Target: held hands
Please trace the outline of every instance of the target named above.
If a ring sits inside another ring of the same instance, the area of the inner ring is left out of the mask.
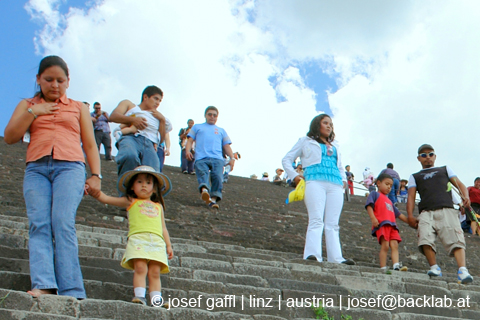
[[[414,216],[409,216],[408,218],[408,222],[409,226],[415,229],[419,228],[418,227],[418,218],[412,217]]]
[[[95,176],[91,176],[85,183],[85,195],[88,194],[95,198],[99,197],[101,193],[101,179]]]
[[[34,112],[36,116],[46,115],[55,114],[59,114],[59,111],[57,111],[61,108],[57,106],[57,103],[43,103],[39,104],[36,104],[31,107],[32,111]]]

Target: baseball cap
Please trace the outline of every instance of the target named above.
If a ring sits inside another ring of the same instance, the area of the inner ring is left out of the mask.
[[[429,144],[425,144],[421,145],[418,149],[418,154],[422,153],[423,150],[428,149],[434,150],[434,148]]]

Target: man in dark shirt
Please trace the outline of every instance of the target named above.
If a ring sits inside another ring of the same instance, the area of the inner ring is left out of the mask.
[[[465,255],[465,240],[458,217],[458,210],[454,210],[450,182],[461,192],[464,206],[468,207],[470,203],[467,190],[465,186],[448,166],[440,167],[434,167],[436,155],[432,146],[427,143],[419,147],[417,159],[422,165],[422,170],[410,176],[409,183],[407,206],[408,222],[411,227],[418,229],[418,244],[420,252],[424,254],[429,262],[430,268],[427,273],[430,276],[442,276],[442,272],[436,261],[436,250],[435,241],[437,237],[441,240],[448,254],[455,257],[459,269],[457,273],[458,277],[458,282],[463,284],[470,283],[474,280],[466,268]],[[415,218],[413,214],[416,193],[418,190],[421,200],[419,204],[419,217]]]
[[[109,117],[107,113],[101,110],[101,104],[98,102],[94,102],[94,112],[91,113],[92,123],[93,121],[95,138],[98,147],[100,151],[101,144],[103,144],[105,151],[105,160],[109,161],[113,161],[111,154],[111,148],[112,150],[111,143],[110,128],[108,123],[109,121]]]
[[[182,173],[187,174],[195,174],[194,167],[195,159],[191,160],[187,159],[186,156],[186,152],[185,148],[188,140],[187,136],[194,124],[194,120],[190,119],[187,122],[188,127],[180,129],[179,136],[179,143],[181,147],[181,167]]]

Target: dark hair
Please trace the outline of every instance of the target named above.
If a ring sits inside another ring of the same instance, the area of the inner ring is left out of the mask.
[[[393,169],[394,167],[392,163],[389,163],[385,166],[387,166],[387,168]]]
[[[474,183],[478,180],[480,180],[480,177],[476,177],[474,181]]]
[[[93,105],[95,108],[96,105],[100,105],[100,103],[99,102],[95,102]]]
[[[346,169],[348,167],[350,167],[350,165],[346,165],[345,168]]]
[[[219,113],[218,109],[214,106],[208,106],[205,111],[205,115],[204,113],[205,117],[206,115],[209,110],[213,110],[217,112],[217,116]]]
[[[68,67],[66,63],[63,59],[58,56],[52,56],[54,55],[50,56],[47,56],[43,58],[40,62],[37,77],[41,76],[45,70],[49,68],[54,66],[58,66],[63,69],[68,79],[69,75],[69,72]],[[39,96],[40,98],[44,98],[43,94],[39,85],[37,85],[37,91],[34,96]]]
[[[144,95],[147,95],[148,98],[156,94],[158,94],[163,97],[163,92],[159,87],[152,85],[151,86],[147,86],[142,93],[141,103],[144,99]]]
[[[160,185],[159,187],[158,181],[156,177],[148,173],[143,172],[139,172],[139,173],[134,175],[129,181],[126,187],[127,193],[126,191],[126,195],[127,199],[131,200],[133,198],[137,198],[137,196],[134,192],[133,189],[133,185],[135,181],[136,176],[143,173],[152,178],[154,185],[153,187],[154,191],[149,199],[153,202],[160,203],[165,211],[165,205],[164,200],[161,194]]]
[[[192,119],[188,119],[187,121],[187,125],[190,121],[195,121]]]
[[[384,173],[383,173],[379,175],[376,179],[377,182],[381,182],[386,179],[391,179],[393,182],[393,179],[391,175]]]
[[[325,144],[325,142],[321,139],[319,134],[321,125],[321,121],[326,117],[331,118],[330,116],[324,113],[324,114],[317,115],[317,116],[313,118],[311,122],[309,131],[307,134],[307,136],[315,140],[320,143]],[[332,127],[332,131],[330,135],[327,139],[327,142],[331,142],[334,140],[335,136],[333,129],[333,125]]]

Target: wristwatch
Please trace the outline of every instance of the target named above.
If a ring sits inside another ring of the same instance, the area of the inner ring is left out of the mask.
[[[101,181],[102,179],[103,178],[101,174],[92,173],[91,176],[95,176],[99,178]]]

